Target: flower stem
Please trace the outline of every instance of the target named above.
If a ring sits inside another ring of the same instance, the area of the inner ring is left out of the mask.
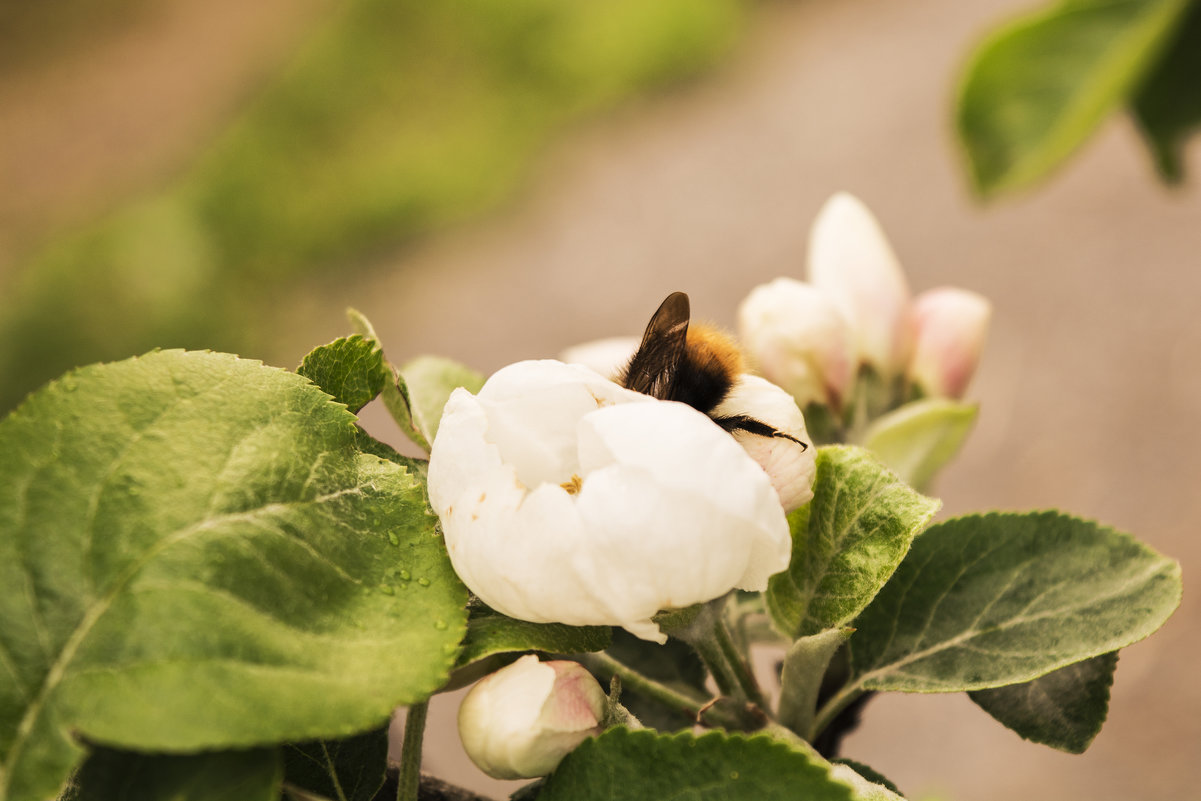
[[[767,707],[760,689],[742,653],[735,643],[725,621],[724,610],[725,599],[719,599],[703,606],[698,614],[687,625],[669,632],[687,643],[694,649],[712,675],[721,693],[740,703],[751,704],[766,712]]]
[[[420,782],[420,773],[423,738],[428,709],[428,701],[423,701],[408,708],[404,731],[397,793],[396,797],[397,801],[417,801]]]
[[[864,694],[865,690],[853,683],[844,687],[827,701],[817,712],[812,728],[805,739],[812,742],[827,728],[842,711]]]
[[[672,709],[696,715],[703,709],[709,699],[698,694],[688,693],[665,685],[627,666],[605,653],[601,652],[583,655],[579,658],[582,664],[607,679],[617,676],[624,687],[654,700]]]

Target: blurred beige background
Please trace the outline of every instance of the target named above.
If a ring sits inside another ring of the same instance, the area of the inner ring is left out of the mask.
[[[637,333],[662,297],[676,288],[690,292],[695,315],[730,325],[738,302],[752,286],[781,274],[802,275],[807,226],[827,196],[844,188],[865,199],[885,226],[917,292],[943,283],[968,287],[992,298],[996,313],[985,361],[970,394],[983,404],[978,428],[958,462],[938,486],[948,514],[987,509],[1062,508],[1130,532],[1184,563],[1186,593],[1182,608],[1158,635],[1123,652],[1106,727],[1088,753],[1076,758],[1023,742],[961,696],[881,696],[844,750],[893,779],[909,796],[981,801],[1018,798],[1158,801],[1192,797],[1201,738],[1201,692],[1193,676],[1201,655],[1201,608],[1191,587],[1200,567],[1201,439],[1195,419],[1201,410],[1201,193],[1196,182],[1176,192],[1158,186],[1128,120],[1114,119],[1048,186],[983,209],[970,200],[949,123],[954,81],[971,45],[991,26],[1031,3],[1013,0],[815,1],[763,3],[732,60],[701,80],[582,127],[544,155],[533,184],[501,214],[397,252],[378,254],[359,282],[306,299],[274,361],[291,367],[310,346],[345,333],[342,307],[353,304],[372,318],[393,359],[434,351],[487,370],[599,336]],[[86,215],[108,194],[151,183],[172,170],[258,77],[316,4],[173,3],[99,48],[0,82],[0,258],[31,234]],[[454,782],[503,793],[454,755],[453,699],[435,700],[427,768]],[[368,426],[392,441],[385,417],[369,409]]]

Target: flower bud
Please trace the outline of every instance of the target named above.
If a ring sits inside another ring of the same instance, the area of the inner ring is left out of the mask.
[[[991,314],[991,305],[985,298],[973,292],[956,288],[939,288],[922,293],[914,302],[913,311],[916,340],[908,372],[910,380],[920,386],[925,393],[932,396],[958,398],[962,396],[976,368],[986,336]]]
[[[870,364],[887,377],[900,373],[907,363],[912,336],[909,317],[910,291],[900,265],[877,220],[861,201],[847,193],[838,193],[829,199],[820,211],[811,231],[808,259],[809,280],[815,287],[829,293],[846,315],[854,333],[856,354],[860,362]]]
[[[801,408],[816,401],[838,409],[847,392],[853,377],[852,333],[846,317],[828,294],[794,279],[782,277],[754,288],[740,306],[738,314],[740,337],[747,352],[761,374],[790,394]]]
[[[476,683],[462,701],[458,716],[459,733],[466,753],[483,772],[497,779],[533,778],[548,775],[567,754],[588,737],[601,732],[606,703],[606,694],[588,671],[578,663],[566,661],[539,662],[535,655],[527,655]]]
[[[714,416],[745,415],[771,426],[786,436],[765,436],[739,430],[732,433],[734,437],[767,474],[786,512],[799,508],[813,497],[812,486],[816,472],[816,450],[806,430],[804,418],[793,397],[779,387],[758,376],[743,374],[723,401],[714,411]]]

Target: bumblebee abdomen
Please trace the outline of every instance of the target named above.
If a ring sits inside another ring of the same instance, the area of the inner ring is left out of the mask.
[[[712,411],[729,393],[738,375],[743,372],[743,360],[739,348],[728,336],[717,330],[701,325],[694,325],[688,329],[686,345],[681,356],[670,399],[685,403],[705,413]]]

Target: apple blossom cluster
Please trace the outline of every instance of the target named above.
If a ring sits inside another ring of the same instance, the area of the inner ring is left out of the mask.
[[[856,383],[865,370],[873,372],[889,388],[888,397],[871,411],[877,414],[916,395],[961,398],[975,369],[987,332],[992,307],[984,297],[967,290],[947,287],[930,290],[913,297],[898,260],[876,219],[863,203],[849,194],[839,193],[823,206],[811,230],[808,255],[808,283],[784,276],[754,288],[738,309],[739,331],[744,346],[761,374],[791,393],[803,409],[815,403],[830,408],[836,415],[848,413],[856,395]]]
[[[720,598],[733,590],[763,591],[772,575],[789,568],[792,541],[786,514],[811,500],[817,449],[801,409],[834,423],[813,434],[824,440],[843,439],[867,421],[916,397],[961,397],[978,361],[990,315],[989,302],[965,289],[941,288],[912,297],[897,259],[875,219],[859,200],[841,193],[826,203],[812,228],[806,283],[785,276],[755,288],[738,309],[739,330],[749,361],[759,373],[737,375],[713,417],[745,415],[763,423],[784,436],[725,431],[694,407],[637,393],[614,382],[640,343],[635,338],[615,338],[577,346],[554,360],[520,362],[499,370],[474,395],[461,387],[450,395],[429,457],[428,488],[454,569],[467,587],[491,608],[516,619],[540,623],[618,626],[647,641],[666,642],[655,614]],[[459,716],[462,739],[473,760],[487,773],[502,778],[542,776],[582,739],[599,730],[604,694],[583,668],[573,663],[540,663],[530,655],[480,682],[464,702]]]

